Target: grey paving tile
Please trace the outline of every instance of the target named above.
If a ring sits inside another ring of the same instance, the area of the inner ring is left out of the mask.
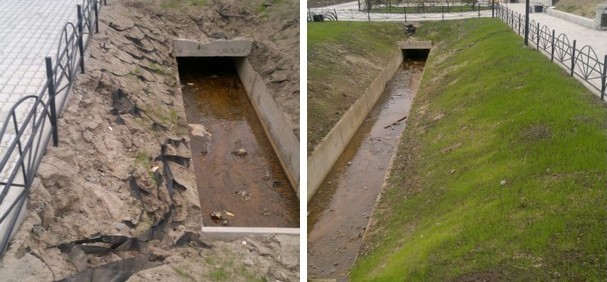
[[[5,122],[8,113],[15,103],[25,96],[38,94],[46,81],[44,56],[54,57],[57,51],[60,36],[66,22],[76,22],[76,5],[81,4],[83,0],[0,0],[0,126]],[[31,109],[34,101],[28,101],[18,106],[17,118],[24,118]],[[6,155],[7,147],[15,137],[7,133],[0,141],[0,156]],[[3,180],[10,169],[5,168],[0,175],[0,180]]]

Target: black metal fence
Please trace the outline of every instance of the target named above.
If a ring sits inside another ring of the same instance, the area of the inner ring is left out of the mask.
[[[494,6],[491,1],[479,2],[474,2],[458,0],[459,1],[433,2],[428,3],[413,1],[412,3],[404,2],[399,5],[376,5],[367,10],[361,6],[355,9],[338,9],[316,8],[308,9],[307,17],[309,22],[316,21],[336,21],[341,19],[350,20],[371,21],[394,20],[402,21],[439,20],[478,17],[488,17],[492,16]]]
[[[551,61],[555,61],[567,69],[571,76],[575,76],[585,81],[588,87],[597,91],[600,95],[601,100],[605,99],[607,87],[607,53],[603,58],[599,58],[594,49],[590,46],[586,45],[579,48],[576,40],[570,40],[566,34],[557,34],[555,30],[530,19],[528,34],[529,44],[542,51],[550,56]],[[513,11],[507,7],[502,5],[496,5],[497,16],[501,19],[520,35],[524,35],[525,31],[525,15]]]
[[[44,58],[46,66],[47,80],[40,92],[22,98],[11,108],[0,130],[0,143],[7,144],[7,149],[0,157],[0,226],[0,254],[3,254],[7,247],[11,236],[15,233],[26,206],[26,199],[51,136],[55,147],[58,143],[58,133],[57,124],[58,114],[64,106],[78,70],[84,73],[84,53],[93,32],[98,32],[99,26],[98,14],[102,3],[107,6],[107,0],[83,0],[82,4],[77,6],[78,19],[76,24],[70,22],[66,23],[60,37],[54,64],[51,57]]]

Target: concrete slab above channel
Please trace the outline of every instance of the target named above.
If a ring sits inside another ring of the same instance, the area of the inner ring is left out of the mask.
[[[175,39],[173,42],[173,55],[176,57],[245,57],[250,54],[252,47],[252,41],[248,40],[220,40],[203,43],[194,40],[184,39]]]
[[[405,49],[403,50],[412,49],[431,49],[432,47],[432,41],[399,41],[397,44],[400,49]]]

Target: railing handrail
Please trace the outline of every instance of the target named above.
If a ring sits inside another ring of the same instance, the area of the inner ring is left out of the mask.
[[[551,30],[547,25],[543,25],[535,20],[530,20],[529,35],[530,40],[529,44],[535,46],[535,49],[544,51],[554,61],[556,54],[556,62],[569,70],[571,76],[576,76],[586,82],[585,86],[591,90],[598,90],[601,100],[605,100],[607,88],[607,55],[606,53],[602,61],[590,45],[585,45],[578,49],[576,40],[570,41],[568,36],[563,33],[556,34],[556,30],[552,29],[551,33],[545,32]],[[526,16],[514,11],[507,7],[500,4],[496,4],[498,17],[505,23],[520,34],[521,20],[526,20]],[[518,24],[513,20],[518,17]],[[598,87],[594,82],[599,80]]]

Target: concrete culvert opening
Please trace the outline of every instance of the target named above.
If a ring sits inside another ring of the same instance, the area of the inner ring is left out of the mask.
[[[432,41],[405,41],[397,43],[402,52],[403,60],[424,61],[428,58],[430,51],[432,47]]]
[[[403,54],[403,59],[405,60],[420,61],[424,61],[427,59],[430,52],[430,49],[404,49],[402,50]]]
[[[204,226],[233,227],[269,227],[290,228],[299,226],[299,209],[298,198],[253,106],[242,84],[234,64],[238,58],[230,57],[178,57],[179,77],[181,83],[186,117],[190,128],[192,163],[196,175]]]

